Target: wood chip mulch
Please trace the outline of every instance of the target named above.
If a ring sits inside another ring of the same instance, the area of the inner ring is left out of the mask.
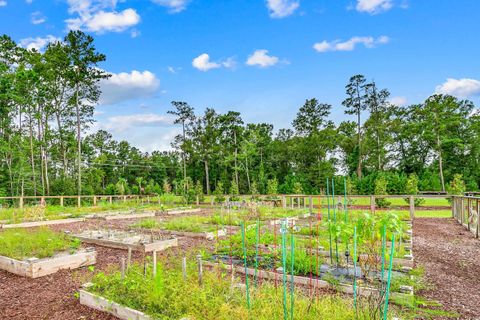
[[[424,297],[440,302],[443,309],[459,315],[458,319],[480,319],[480,239],[474,239],[474,235],[459,224],[453,219],[429,218],[415,218],[413,230],[414,240],[414,255],[416,264],[424,267],[426,280],[433,287],[417,293]]]

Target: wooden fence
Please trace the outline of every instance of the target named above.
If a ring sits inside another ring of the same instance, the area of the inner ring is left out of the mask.
[[[479,239],[480,225],[480,197],[468,196],[454,196],[452,203],[452,216],[462,225],[468,230],[474,233],[475,237]]]

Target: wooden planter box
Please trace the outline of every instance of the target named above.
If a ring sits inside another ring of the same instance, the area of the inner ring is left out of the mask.
[[[100,311],[105,312],[123,320],[154,320],[151,317],[139,311],[126,307],[97,295],[89,292],[83,289],[79,290],[80,296],[80,302],[81,304]],[[87,283],[82,287],[87,288],[91,285]]]
[[[0,227],[4,229],[17,228],[26,228],[43,226],[54,225],[62,224],[66,224],[85,221],[85,218],[72,218],[68,219],[50,220],[44,221],[40,221],[28,222],[13,224],[4,224],[0,226]]]
[[[167,209],[166,214],[171,215],[185,214],[192,213],[197,213],[202,211],[202,209],[201,208],[197,208],[195,209],[182,209],[178,210],[176,209],[172,210],[168,210]]]
[[[119,238],[101,238],[94,236],[90,236],[86,233],[81,233],[83,234],[72,235],[79,239],[83,242],[111,248],[127,250],[129,249],[146,253],[147,252],[162,251],[168,248],[178,246],[178,239],[175,238],[162,240],[162,239],[146,241],[123,241]],[[139,236],[138,234],[131,234],[132,238]],[[147,236],[139,235],[145,239],[149,238]]]
[[[202,238],[201,239],[213,240],[218,237],[222,237],[227,235],[227,230],[225,229],[220,229],[220,230],[212,232],[202,232],[198,233],[192,232],[177,231],[171,230],[161,230],[159,231],[163,233],[181,237]]]
[[[88,248],[84,250],[80,250],[73,254],[69,254],[68,252],[64,252],[57,254],[53,257],[40,259],[36,258],[32,258],[22,261],[10,258],[4,256],[0,256],[0,269],[5,270],[11,273],[26,277],[36,278],[55,273],[60,270],[67,269],[74,269],[95,264],[96,262],[96,251],[92,248]]]

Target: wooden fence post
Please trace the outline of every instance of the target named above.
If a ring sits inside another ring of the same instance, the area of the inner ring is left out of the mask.
[[[467,230],[470,231],[470,225],[471,209],[471,199],[469,198],[467,198]]]
[[[460,222],[463,227],[464,223],[464,199],[465,198],[461,197],[461,202],[460,200],[461,205],[461,209],[460,211],[461,217],[460,221],[461,220]]]
[[[196,205],[199,205],[200,201],[199,202],[199,197],[197,194],[196,199]]]
[[[95,196],[93,196],[93,205],[96,206],[97,204],[97,197]]]
[[[21,208],[22,209],[24,205],[24,199],[25,198],[21,197],[19,199],[19,208]]]
[[[477,199],[476,207],[477,215],[477,219],[476,232],[475,237],[478,238],[479,238],[480,226],[480,199]]]
[[[62,196],[60,196],[60,206],[63,207],[64,205],[64,197]]]
[[[113,198],[111,195],[109,198],[109,203],[112,204],[113,202]]]
[[[284,194],[282,197],[282,205],[283,209],[286,209],[287,205],[286,201],[286,197]]]
[[[410,217],[410,218],[413,222],[414,216],[415,206],[414,197],[413,195],[410,195],[409,200]]]
[[[77,206],[80,207],[81,207],[81,196],[77,196]]]
[[[454,196],[452,196],[452,218],[455,218],[456,220],[456,197]]]
[[[313,211],[313,198],[310,194],[309,199],[309,208],[311,214]]]
[[[370,208],[372,213],[375,213],[376,208],[375,197],[376,196],[372,195],[370,197]]]

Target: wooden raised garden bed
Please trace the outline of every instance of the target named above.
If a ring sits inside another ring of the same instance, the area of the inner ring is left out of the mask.
[[[91,265],[96,264],[96,252],[93,247],[81,250],[77,250],[74,254],[67,251],[56,254],[52,257],[39,259],[34,257],[24,260],[18,260],[3,256],[0,256],[0,269],[25,277],[36,278],[55,273],[60,270],[69,269],[74,269]]]
[[[151,235],[146,235],[132,232],[118,231],[94,230],[96,231],[85,231],[80,234],[72,235],[83,242],[108,247],[127,250],[129,249],[142,252],[162,251],[168,248],[178,246],[178,240],[175,238],[167,238],[169,239],[155,237]]]

